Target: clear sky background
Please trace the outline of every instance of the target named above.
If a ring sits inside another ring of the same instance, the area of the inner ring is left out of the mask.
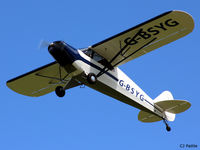
[[[179,144],[196,144],[200,150],[200,122],[199,118],[200,110],[199,88],[200,80],[200,50],[199,46],[200,40],[200,34],[199,25],[200,17],[199,0],[169,0],[165,1],[159,0],[142,0],[138,1],[128,0],[119,1],[115,0],[103,0],[99,1],[85,0],[81,1],[73,0],[11,0],[1,1],[0,10],[0,39],[1,43],[0,54],[1,79],[0,88],[0,150],[7,150],[108,150],[131,150],[138,149],[145,150],[149,149],[158,150],[175,150],[180,149]],[[172,131],[169,134],[165,129],[163,122],[150,123],[146,124],[138,121],[137,117],[139,110],[100,93],[87,87],[83,89],[77,87],[65,92],[66,96],[62,99],[57,97],[54,92],[38,98],[29,97],[18,94],[10,90],[6,85],[6,81],[17,76],[54,61],[46,49],[39,49],[38,47],[41,40],[53,41],[58,40],[63,40],[77,48],[81,48],[86,47],[134,26],[167,11],[176,9],[186,11],[193,16],[195,23],[195,27],[193,32],[187,36],[147,54],[120,67],[129,76],[153,99],[163,91],[168,89],[172,92],[175,99],[185,99],[191,102],[192,106],[189,110],[176,116],[175,122],[171,122]]]

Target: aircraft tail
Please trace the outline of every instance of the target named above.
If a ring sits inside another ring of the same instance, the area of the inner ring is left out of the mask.
[[[188,101],[182,100],[174,100],[173,95],[168,91],[163,91],[159,96],[154,99],[154,105],[156,105],[162,109],[163,111],[164,116],[166,120],[170,121],[174,121],[175,119],[176,114],[179,113],[186,111],[191,105]],[[143,122],[153,122],[162,120],[163,119],[151,113],[146,112],[142,111],[141,110],[138,116],[138,119]]]
[[[163,109],[159,104],[163,103],[164,101],[171,100],[171,101],[174,100],[172,93],[169,91],[165,91],[163,92],[158,96],[154,99],[154,104],[155,104],[162,108]],[[175,119],[176,114],[168,112],[169,111],[164,111],[165,118],[169,121],[174,121]]]
[[[158,96],[154,99],[154,103],[161,101],[168,100],[174,100],[172,93],[169,91],[165,91],[163,92]]]

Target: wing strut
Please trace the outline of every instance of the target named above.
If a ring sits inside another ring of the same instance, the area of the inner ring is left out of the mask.
[[[141,47],[129,55],[125,57],[125,58],[118,62],[114,65],[112,66],[114,67],[121,63],[123,61],[127,59],[134,54],[143,48],[147,46],[151,43],[157,39],[158,38],[153,38],[152,40],[145,44]]]
[[[61,67],[59,64],[59,78],[48,76],[37,73],[34,75],[42,77],[56,80],[60,81],[60,83],[64,83],[69,81],[68,80],[64,80],[70,75],[70,73],[66,74],[62,79],[61,68]]]
[[[118,56],[126,53],[129,49],[127,50],[123,53],[123,52],[131,43],[137,36],[137,35],[141,33],[139,32],[142,32],[142,29],[140,29],[133,37],[129,42],[127,42],[125,46],[121,48],[121,50],[107,63],[111,64]],[[141,47],[132,53],[125,57],[121,60],[112,66],[113,67],[117,66],[119,64],[123,61],[127,59],[132,56],[132,55],[136,53],[142,49],[150,44],[158,38],[153,38],[152,40],[145,44]],[[107,66],[105,66],[97,75],[97,77],[99,77],[105,73],[109,70]]]
[[[137,36],[142,30],[141,28],[131,39],[130,41],[126,43],[124,47],[122,47],[120,51],[107,63],[111,64],[120,54],[124,53],[123,52],[131,43]],[[100,76],[109,70],[106,65],[97,75],[98,78]]]

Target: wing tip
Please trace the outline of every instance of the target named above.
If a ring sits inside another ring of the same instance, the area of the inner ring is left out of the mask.
[[[192,32],[194,28],[195,23],[194,22],[193,16],[187,12],[182,10],[173,10],[172,12],[176,13],[183,16],[186,20],[187,18],[187,22],[185,23],[187,23],[190,30],[190,32]]]
[[[52,65],[58,63],[55,61],[53,62],[52,62],[43,66],[28,72],[18,76],[7,81],[6,83],[9,83],[23,77],[27,75],[32,73],[37,72],[37,71]]]

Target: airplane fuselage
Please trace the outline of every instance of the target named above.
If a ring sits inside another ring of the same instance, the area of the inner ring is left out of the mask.
[[[87,79],[88,75],[92,73],[92,74],[97,75],[104,69],[107,64],[105,59],[104,59],[99,55],[88,48],[87,49],[77,50],[64,42],[60,41],[56,41],[50,45],[48,49],[50,53],[63,68],[68,72],[69,65],[75,67],[74,71],[70,73],[68,77],[72,77],[78,81],[100,92],[110,96],[132,106],[133,106],[141,110],[155,114],[160,117],[164,119],[163,112],[159,107],[155,105],[153,101],[147,94],[122,71],[118,67],[114,67],[106,71],[97,77],[95,84],[89,83]]]
[[[110,70],[99,77],[97,78],[97,82],[94,84],[89,84],[84,76],[77,78],[82,82],[88,86],[100,92],[119,100],[125,103],[135,107],[141,110],[148,111],[149,113],[149,111],[161,117],[163,117],[162,113],[159,109],[158,110],[154,104],[152,99],[135,83],[122,71],[117,67],[116,67],[112,70]],[[72,63],[72,64],[75,68],[81,72],[84,72],[86,75],[90,73],[98,74],[104,66],[99,63],[86,55],[80,50],[78,50],[78,52],[81,57],[82,58],[77,60]]]

